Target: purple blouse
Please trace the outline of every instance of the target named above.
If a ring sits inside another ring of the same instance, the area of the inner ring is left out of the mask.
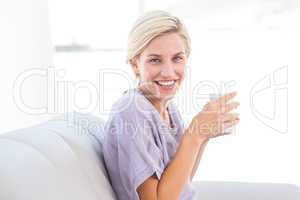
[[[162,119],[158,112],[152,104],[137,87],[126,91],[118,101],[113,104],[108,120],[105,126],[105,134],[103,144],[103,155],[105,163],[112,186],[119,200],[138,200],[139,198],[136,190],[139,185],[152,175],[155,174],[159,180],[165,168],[172,158],[176,151],[178,145],[184,132],[184,123],[178,110],[171,99],[168,105],[168,109],[173,127],[169,127]],[[193,199],[195,192],[191,183],[187,183],[180,196],[180,200],[189,200]]]

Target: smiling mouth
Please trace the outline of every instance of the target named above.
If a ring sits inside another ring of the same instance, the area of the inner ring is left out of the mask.
[[[161,80],[159,81],[154,81],[157,85],[163,88],[173,88],[174,87],[177,80]]]

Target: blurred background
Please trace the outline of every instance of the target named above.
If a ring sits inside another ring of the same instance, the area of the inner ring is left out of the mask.
[[[91,113],[106,120],[111,106],[123,91],[136,84],[131,68],[125,63],[126,45],[128,33],[135,20],[144,12],[156,9],[169,11],[183,20],[191,36],[192,44],[192,53],[189,61],[186,79],[174,101],[181,112],[186,125],[208,100],[208,93],[238,91],[237,99],[241,104],[239,109],[241,121],[231,135],[213,140],[207,147],[194,180],[290,183],[300,185],[300,136],[298,124],[299,100],[299,87],[300,82],[298,77],[300,64],[299,54],[300,50],[300,2],[296,0],[230,0],[226,1],[216,0],[167,0],[163,1],[153,0],[133,0],[129,1],[111,0],[79,0],[75,1],[67,0],[0,0],[0,7],[0,54],[1,94],[0,134],[9,131],[39,123],[59,114],[74,111]]]

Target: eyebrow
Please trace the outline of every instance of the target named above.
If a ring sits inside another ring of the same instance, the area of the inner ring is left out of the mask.
[[[147,57],[161,57],[161,55],[157,54],[151,54],[147,55]],[[173,55],[176,56],[181,54],[185,54],[183,53],[185,52],[181,51]]]

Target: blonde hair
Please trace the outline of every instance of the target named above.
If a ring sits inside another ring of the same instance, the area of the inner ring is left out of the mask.
[[[182,38],[184,42],[185,46],[185,52],[188,58],[191,50],[190,38],[188,33],[183,23],[176,17],[165,11],[157,10],[155,11],[151,11],[146,13],[139,18],[135,23],[129,34],[128,40],[127,53],[127,57],[126,61],[127,63],[132,59],[139,55],[153,39],[159,36],[167,33],[174,32],[178,33]]]

